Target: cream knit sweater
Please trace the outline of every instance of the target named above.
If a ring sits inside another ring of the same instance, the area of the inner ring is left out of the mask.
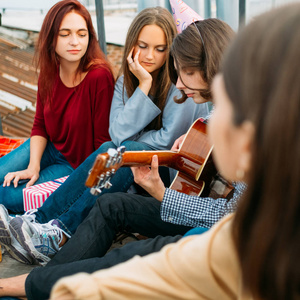
[[[51,294],[51,299],[59,300],[64,299],[144,299],[213,299],[219,300],[236,299],[253,299],[242,293],[241,275],[236,253],[231,236],[231,226],[233,215],[224,218],[206,233],[187,237],[176,243],[165,246],[160,252],[143,257],[135,257],[129,261],[108,269],[89,274],[80,273],[76,275],[64,278],[57,282]]]

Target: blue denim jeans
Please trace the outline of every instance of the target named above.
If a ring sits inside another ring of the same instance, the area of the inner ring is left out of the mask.
[[[198,235],[203,233],[209,230],[209,228],[199,227],[195,227],[197,228],[194,228],[190,230],[184,234],[184,237],[192,235]]]
[[[94,205],[96,200],[100,196],[94,196],[90,193],[90,189],[85,186],[85,182],[89,171],[92,167],[97,155],[101,153],[105,153],[110,148],[117,148],[112,142],[107,142],[103,144],[82,163],[68,178],[45,202],[41,208],[35,213],[36,219],[39,223],[45,223],[55,219],[59,222],[62,229],[70,235],[74,234],[77,228],[82,222],[88,214]],[[133,175],[129,167],[121,167],[111,179],[112,187],[109,189],[103,189],[101,194],[117,192],[126,192],[133,182]],[[145,144],[132,141],[126,141],[121,145],[125,145],[127,151],[153,150]]]
[[[9,211],[16,213],[20,213],[24,212],[22,191],[26,184],[19,184],[15,189],[12,183],[9,187],[3,187],[4,176],[8,173],[23,170],[27,168],[30,160],[30,138],[27,141],[11,152],[1,158],[0,159],[0,204],[3,204]],[[34,183],[37,184],[52,180],[71,174],[74,169],[72,167],[61,153],[56,149],[52,143],[48,141],[47,145],[41,159],[39,179]]]

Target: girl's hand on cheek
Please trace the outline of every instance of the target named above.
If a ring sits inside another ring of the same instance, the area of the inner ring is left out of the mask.
[[[152,86],[152,78],[151,74],[140,65],[139,61],[140,49],[136,52],[136,54],[132,58],[134,49],[133,47],[127,58],[129,69],[136,77],[139,81],[139,86],[142,91],[143,91],[147,96]]]

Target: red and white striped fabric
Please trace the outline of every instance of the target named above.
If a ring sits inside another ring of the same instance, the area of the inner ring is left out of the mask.
[[[66,180],[68,176],[66,176],[55,180],[46,182],[28,187],[23,189],[23,200],[24,210],[27,211],[32,209],[36,209],[42,206],[45,201],[62,183]]]

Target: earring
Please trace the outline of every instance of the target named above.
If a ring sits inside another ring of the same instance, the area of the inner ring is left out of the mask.
[[[236,171],[236,177],[240,180],[242,180],[243,179],[245,174],[244,170],[240,169],[239,169],[237,170]]]

